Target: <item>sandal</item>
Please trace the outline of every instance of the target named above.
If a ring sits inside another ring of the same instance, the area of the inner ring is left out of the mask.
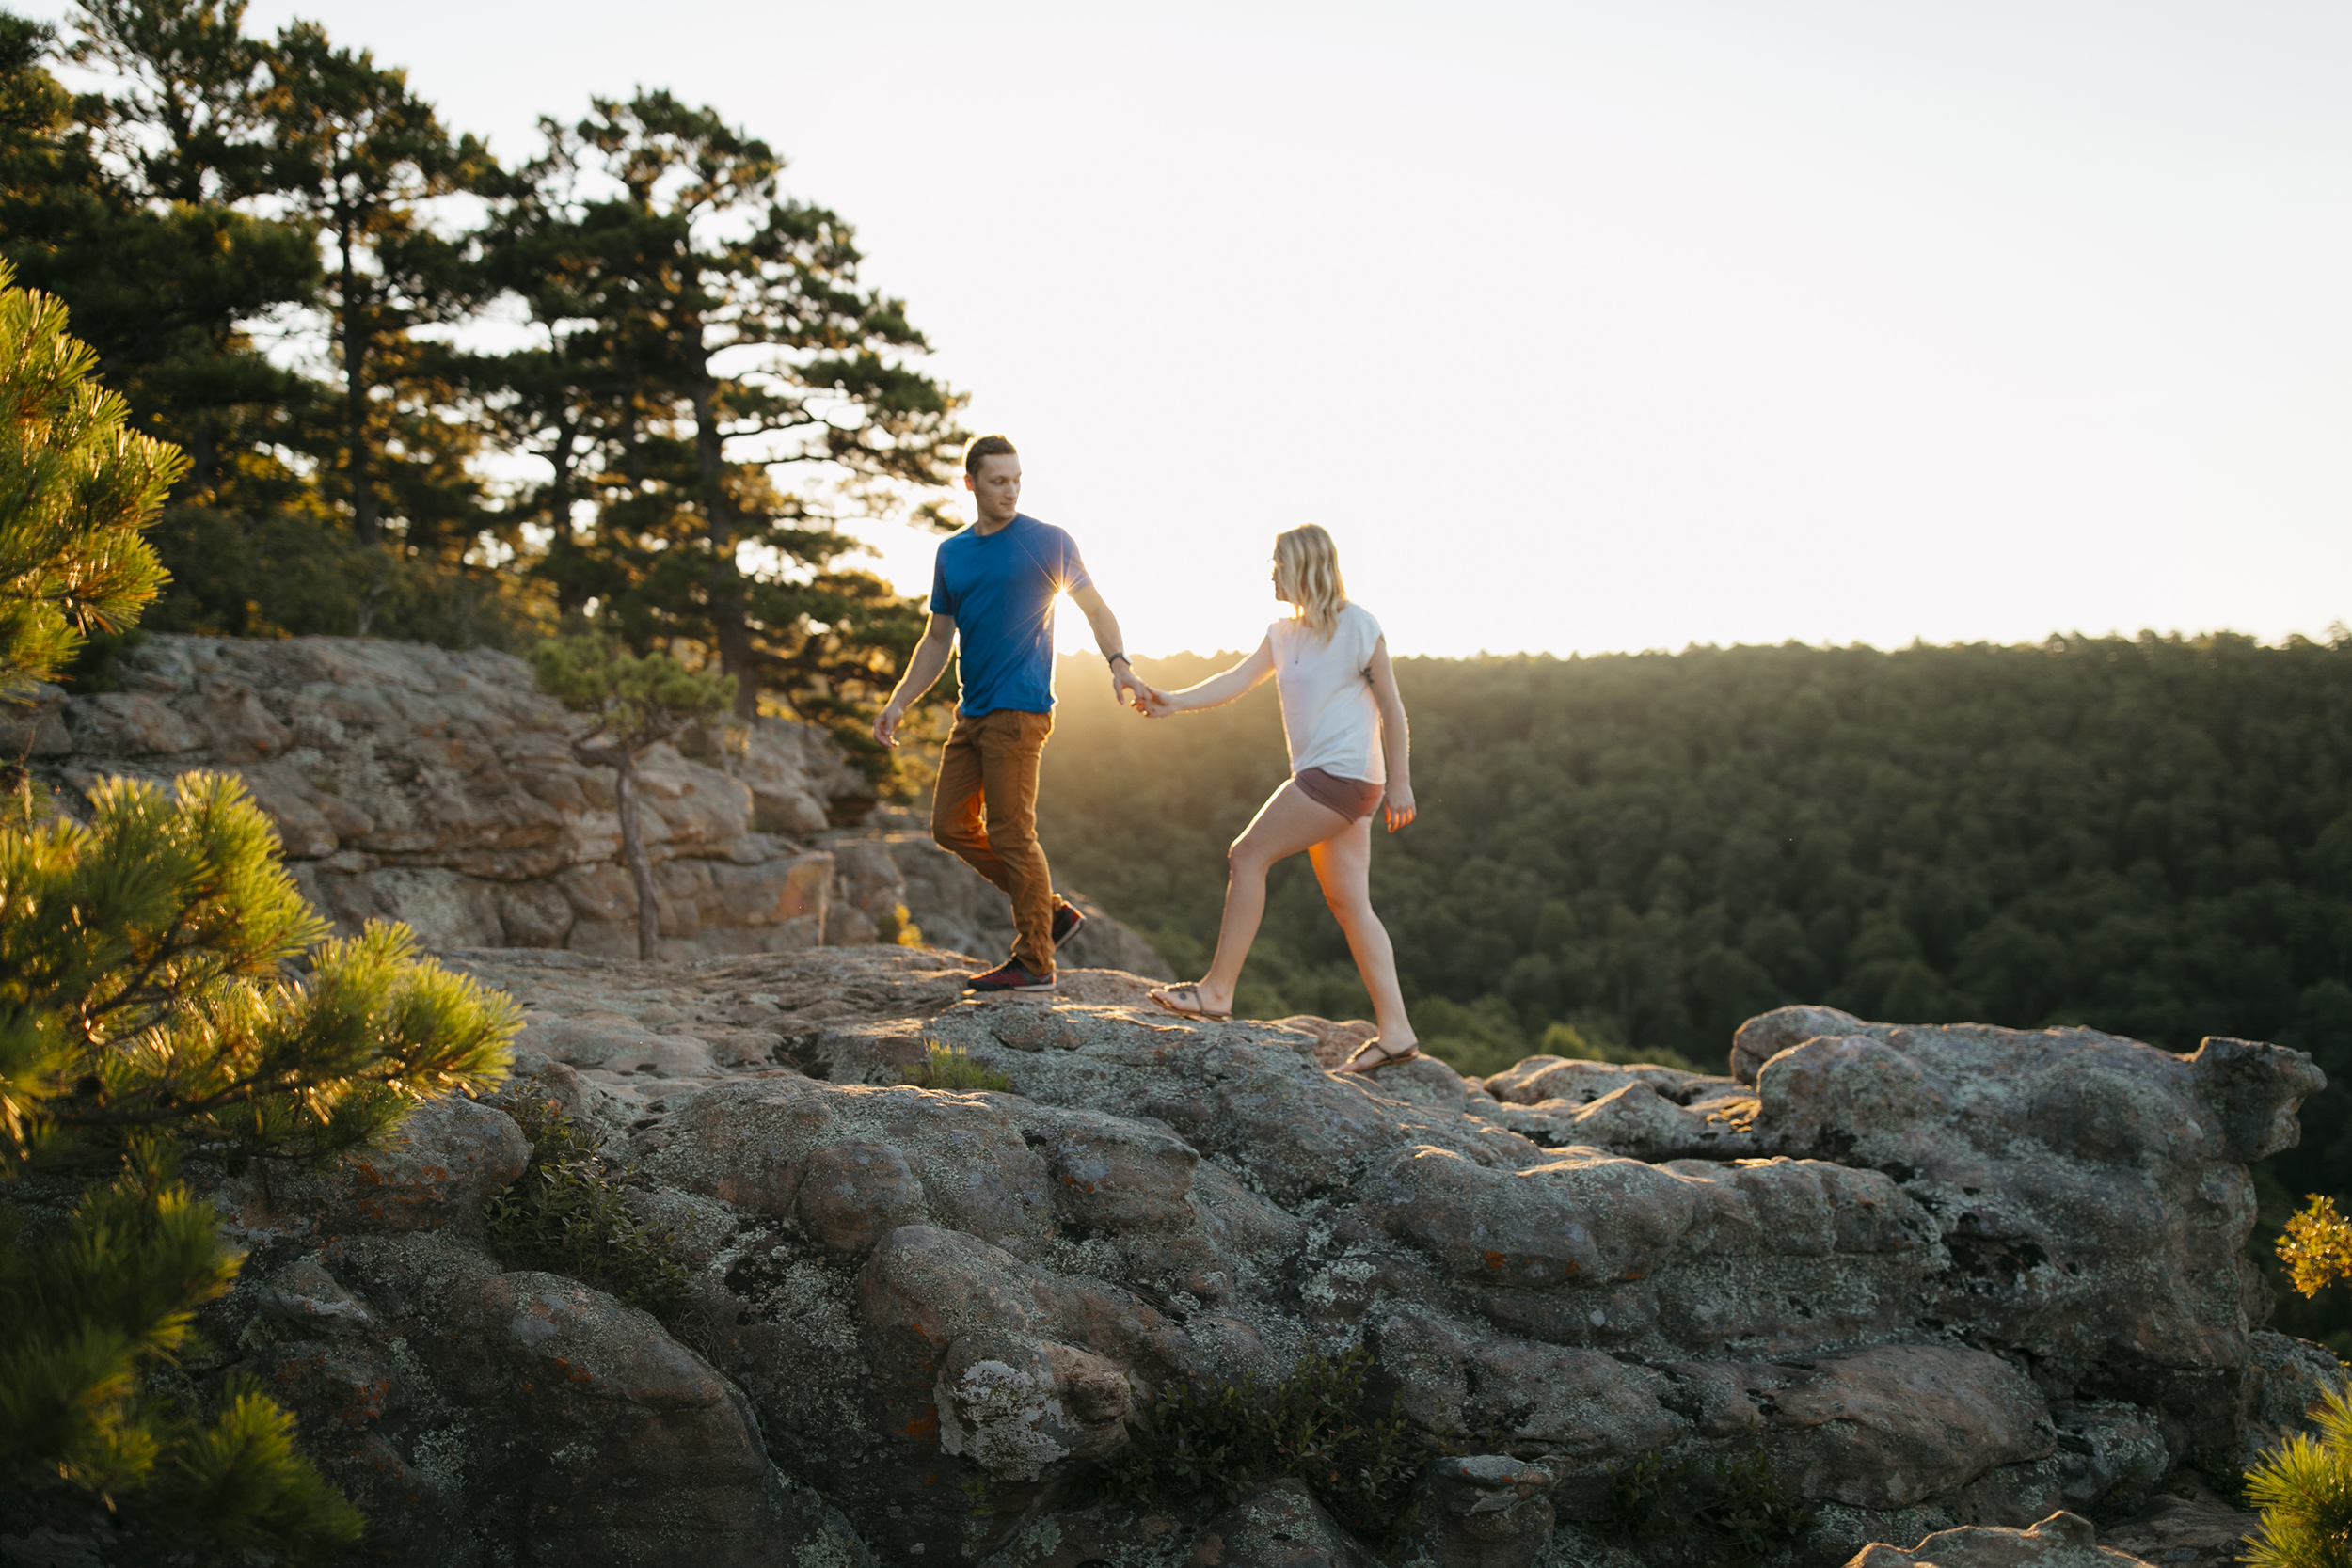
[[[1417,1044],[1408,1044],[1399,1049],[1392,1050],[1376,1037],[1363,1043],[1351,1053],[1339,1070],[1368,1075],[1387,1067],[1415,1060],[1421,1055]],[[1359,1065],[1368,1053],[1379,1053],[1378,1058],[1364,1065]]]
[[[1230,1008],[1223,1012],[1215,1012],[1199,1006],[1201,999],[1198,983],[1187,983],[1168,988],[1152,990],[1148,993],[1152,1001],[1163,1008],[1183,1017],[1198,1020],[1216,1022],[1230,1021],[1232,1015]],[[1192,1005],[1185,1005],[1173,1000],[1176,995],[1189,993]]]

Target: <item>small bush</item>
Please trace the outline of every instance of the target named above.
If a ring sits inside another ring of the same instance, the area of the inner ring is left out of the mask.
[[[1539,1053],[1617,1065],[1633,1066],[1647,1065],[1697,1073],[1708,1070],[1678,1053],[1661,1048],[1623,1046],[1606,1038],[1595,1038],[1576,1024],[1556,1022],[1549,1026],[1539,1041]]]
[[[2249,1501],[2260,1511],[2260,1526],[2240,1560],[2253,1568],[2352,1568],[2352,1398],[2334,1390],[2312,1413],[2322,1432],[2317,1439],[2298,1433],[2266,1454],[2247,1473],[2245,1491]]]
[[[905,1082],[915,1086],[954,1092],[1009,1091],[1013,1086],[1008,1076],[971,1060],[961,1047],[950,1047],[935,1041],[929,1043],[926,1062],[906,1067],[901,1070]]]
[[[492,1244],[510,1264],[565,1275],[607,1291],[629,1305],[662,1316],[684,1302],[691,1275],[670,1257],[675,1240],[668,1231],[638,1219],[627,1206],[625,1175],[599,1153],[552,1101],[523,1103],[511,1111],[532,1146],[532,1159],[523,1175],[504,1192],[488,1197],[485,1205]]]
[[[2329,1196],[2312,1195],[2305,1210],[2287,1219],[2278,1248],[2279,1256],[2290,1268],[2293,1286],[2305,1297],[2311,1297],[2330,1283],[2352,1275],[2352,1226],[2340,1215]]]
[[[1511,1006],[1500,997],[1488,996],[1468,1006],[1441,997],[1422,997],[1412,1003],[1412,1013],[1423,1053],[1439,1057],[1464,1075],[1493,1076],[1537,1053],[1621,1065],[1651,1065],[1695,1072],[1707,1070],[1678,1053],[1661,1048],[1627,1046],[1613,1040],[1603,1022],[1588,1016],[1573,1022],[1554,1022],[1536,1037],[1524,1027]]]
[[[1810,1511],[1788,1498],[1768,1459],[1759,1451],[1741,1458],[1719,1454],[1704,1465],[1694,1457],[1672,1464],[1656,1451],[1640,1456],[1614,1479],[1603,1525],[1607,1532],[1629,1543],[1671,1538],[1686,1547],[1695,1546],[1710,1568],[1740,1568],[1766,1561],[1794,1541],[1814,1520]]]
[[[1335,1357],[1310,1355],[1282,1382],[1263,1390],[1253,1379],[1209,1388],[1173,1382],[1140,1418],[1132,1446],[1097,1465],[1082,1481],[1081,1492],[1098,1499],[1143,1503],[1170,1497],[1223,1507],[1272,1480],[1300,1479],[1342,1526],[1376,1545],[1391,1543],[1415,1521],[1409,1495],[1423,1456],[1411,1446],[1399,1399],[1382,1415],[1367,1415],[1364,1385],[1372,1357],[1359,1347]]]

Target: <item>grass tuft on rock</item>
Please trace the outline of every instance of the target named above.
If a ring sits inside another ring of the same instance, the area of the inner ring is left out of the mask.
[[[954,1092],[1008,1091],[1013,1089],[1009,1077],[971,1060],[962,1047],[950,1047],[934,1040],[929,1044],[926,1062],[906,1066],[901,1071],[906,1084],[920,1087]]]
[[[689,1273],[670,1258],[675,1240],[668,1231],[637,1218],[628,1204],[625,1173],[600,1154],[554,1101],[525,1101],[510,1110],[532,1147],[527,1170],[507,1189],[484,1202],[492,1245],[510,1266],[533,1268],[567,1275],[604,1290],[628,1305],[662,1316],[684,1302],[691,1284]]]
[[[1286,1378],[1267,1388],[1248,1377],[1239,1385],[1200,1386],[1174,1381],[1138,1419],[1132,1446],[1096,1464],[1081,1481],[1081,1492],[1098,1500],[1143,1504],[1172,1498],[1221,1508],[1269,1482],[1291,1477],[1302,1481],[1341,1526],[1374,1545],[1392,1544],[1415,1521],[1412,1487],[1425,1456],[1411,1444],[1400,1397],[1382,1414],[1371,1414],[1364,1386],[1373,1357],[1359,1347],[1334,1357],[1311,1354]]]
[[[1789,1497],[1768,1458],[1759,1450],[1742,1458],[1720,1453],[1704,1462],[1695,1455],[1672,1463],[1654,1450],[1638,1457],[1614,1478],[1602,1525],[1605,1531],[1629,1544],[1672,1541],[1693,1562],[1704,1562],[1710,1568],[1747,1568],[1772,1560],[1814,1523],[1812,1512]]]

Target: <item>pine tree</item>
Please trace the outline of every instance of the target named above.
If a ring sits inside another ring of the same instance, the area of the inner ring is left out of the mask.
[[[37,1511],[45,1499],[104,1497],[145,1553],[204,1542],[302,1561],[358,1537],[361,1521],[293,1446],[291,1418],[253,1388],[231,1383],[207,1413],[155,1398],[148,1379],[187,1341],[195,1310],[228,1288],[240,1263],[213,1213],[174,1174],[183,1148],[213,1158],[320,1158],[381,1137],[421,1096],[488,1086],[501,1079],[517,1016],[509,1002],[417,958],[405,928],[380,925],[332,942],[279,862],[274,830],[234,780],[191,773],[171,787],[108,780],[92,792],[87,821],[41,810],[18,768],[0,824],[0,1184],[38,1170],[103,1172],[62,1229],[28,1237],[10,1205],[0,1208],[0,1496]],[[141,534],[183,463],[174,449],[128,430],[125,404],[91,379],[92,351],[71,337],[58,301],[21,289],[0,271],[0,701],[57,670],[87,633],[126,625],[155,592],[162,572]]]
[[[752,717],[766,686],[813,717],[827,716],[823,698],[845,682],[886,686],[920,621],[875,577],[839,567],[859,546],[838,525],[853,511],[900,506],[902,494],[940,484],[963,436],[953,420],[962,400],[915,366],[928,346],[898,300],[862,287],[852,229],[835,214],[780,195],[781,158],[765,143],[665,92],[644,92],[627,102],[599,100],[575,127],[548,123],[548,152],[523,171],[492,244],[511,275],[541,280],[520,291],[543,323],[595,322],[562,395],[601,401],[608,411],[595,431],[609,462],[595,536],[561,562],[569,599],[596,598],[606,624],[639,649],[683,641],[702,646],[735,682],[735,712]]]
[[[175,450],[129,431],[123,400],[102,390],[91,377],[95,354],[68,334],[65,309],[52,297],[13,287],[13,270],[0,261],[0,700],[21,697],[29,684],[53,677],[88,631],[127,627],[161,585],[161,566],[140,534],[185,463]]]
[[[303,376],[271,364],[244,325],[274,309],[309,301],[320,276],[314,235],[308,226],[243,209],[265,171],[257,91],[262,47],[237,33],[241,7],[210,0],[88,0],[75,11],[80,32],[66,56],[104,72],[109,91],[72,97],[44,69],[56,40],[16,19],[0,19],[0,72],[14,151],[0,178],[0,232],[24,282],[67,300],[79,336],[98,350],[100,373],[130,403],[135,427],[183,446],[193,461],[180,497],[227,502],[257,455],[273,450],[289,435],[281,412],[310,402]],[[282,464],[262,460],[264,473],[282,481]]]
[[[2246,1474],[2246,1497],[2260,1512],[2260,1525],[2239,1560],[2255,1568],[2352,1568],[2352,1397],[2336,1389],[2310,1413],[2321,1431],[2316,1438],[2297,1433],[2262,1457]]]
[[[316,23],[296,22],[282,31],[267,55],[272,83],[265,103],[273,135],[268,184],[322,232],[333,255],[324,287],[342,378],[339,441],[353,531],[363,544],[379,539],[387,501],[386,419],[401,412],[400,388],[432,376],[411,333],[417,326],[458,319],[480,301],[480,280],[462,242],[442,237],[428,219],[431,203],[492,179],[494,165],[477,137],[451,138],[429,104],[409,91],[405,71],[377,67],[370,54],[335,48]],[[432,409],[402,432],[401,448],[464,445],[452,422]],[[394,498],[414,511],[413,496]]]
[[[636,789],[636,762],[649,747],[670,737],[693,720],[726,709],[734,691],[731,678],[691,671],[660,652],[638,658],[612,640],[589,633],[548,640],[532,650],[532,660],[539,686],[573,711],[594,715],[597,722],[590,734],[572,743],[573,755],[584,765],[612,767],[624,854],[636,899],[640,958],[656,958],[660,914],[649,858],[644,846]]]

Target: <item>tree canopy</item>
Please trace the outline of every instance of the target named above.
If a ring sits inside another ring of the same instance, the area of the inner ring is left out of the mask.
[[[32,23],[0,16],[0,249],[28,282],[67,303],[135,428],[188,453],[151,536],[171,577],[146,626],[241,635],[352,631],[515,646],[572,622],[734,679],[739,713],[769,705],[855,734],[854,714],[891,682],[920,630],[920,609],[857,563],[851,524],[879,515],[937,522],[933,492],[951,476],[961,399],[925,368],[930,347],[902,302],[863,282],[854,230],[841,215],[786,192],[783,155],[745,128],[657,88],[541,119],[543,147],[511,166],[439,117],[400,71],[299,21],[266,38],[246,33],[240,0],[80,0],[62,40]],[[99,77],[100,91],[69,94],[50,68],[66,56]],[[103,639],[74,677],[103,683]]]

